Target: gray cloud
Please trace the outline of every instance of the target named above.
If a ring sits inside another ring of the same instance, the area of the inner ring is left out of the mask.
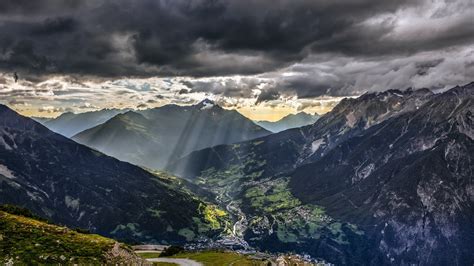
[[[243,78],[237,80],[233,78],[219,78],[221,79],[204,80],[189,80],[181,83],[192,90],[192,92],[206,92],[221,96],[249,98],[253,97],[253,92],[252,90],[257,88],[263,81],[257,78]]]
[[[277,73],[265,75],[265,77],[273,82],[269,86],[274,88],[284,95],[295,95],[299,98],[312,98],[326,95],[335,96],[359,95],[368,91],[383,91],[389,89],[424,88],[436,89],[459,85],[470,82],[474,76],[474,66],[469,67],[469,63],[474,61],[474,47],[470,47],[440,52],[426,52],[403,58],[393,57],[385,57],[383,61],[376,58],[369,58],[343,57],[333,58],[325,56],[318,56],[307,60],[303,63],[295,65],[283,71],[295,74],[287,76]]]
[[[274,100],[278,99],[280,97],[280,93],[274,88],[270,88],[270,89],[263,90],[258,96],[255,104],[258,104],[262,102]]]
[[[275,106],[289,99],[299,98],[299,109],[314,107],[322,102],[310,103],[314,97],[359,95],[367,91],[413,88],[441,88],[467,83],[474,78],[474,30],[472,13],[474,2],[463,0],[356,0],[352,1],[342,0],[244,0],[240,1],[222,0],[146,0],[136,1],[114,0],[81,1],[73,0],[0,0],[0,71],[5,73],[0,79],[0,97],[46,106],[53,99],[63,105],[88,102],[100,106],[98,99],[114,98],[134,107],[143,103],[153,104],[165,100],[186,104],[194,102],[198,94],[221,99],[223,105],[230,107],[252,104]],[[126,82],[131,77],[146,78],[160,75],[162,83]],[[21,78],[16,89],[11,89],[11,74],[17,70]],[[59,83],[45,82],[58,76],[62,77]],[[79,109],[92,108],[78,105]],[[168,76],[181,76],[174,80]],[[48,108],[48,112],[60,111]],[[88,82],[104,85],[99,87]]]
[[[332,53],[350,56],[384,56],[390,54],[412,54],[417,52],[473,43],[474,33],[471,20],[465,16],[455,17],[456,11],[473,7],[463,1],[452,1],[440,7],[429,22],[415,22],[410,32],[397,32],[397,23],[406,8],[430,8],[428,1],[389,0],[385,1],[369,0],[345,1],[340,0],[298,1],[287,0],[273,1],[244,0],[240,1],[211,0],[141,1],[109,0],[92,1],[26,0],[5,0],[0,5],[2,38],[0,42],[0,69],[9,70],[16,69],[31,73],[57,73],[105,76],[137,76],[172,75],[211,76],[241,74],[258,74],[286,67],[315,53]],[[371,18],[383,17],[374,23],[367,23]]]
[[[178,94],[181,94],[179,95],[183,94],[187,94],[191,92],[191,90],[189,89],[182,89],[178,91]]]

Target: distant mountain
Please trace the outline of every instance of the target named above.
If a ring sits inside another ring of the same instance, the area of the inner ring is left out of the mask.
[[[473,172],[474,84],[454,88],[438,96],[425,89],[400,91],[396,90],[363,95],[355,99],[345,99],[312,125],[279,133],[234,145],[222,145],[197,151],[169,165],[169,170],[194,182],[215,193],[219,202],[233,205],[233,215],[242,219],[239,225],[242,237],[251,244],[268,250],[305,252],[337,264],[397,264],[444,265],[448,264],[471,265],[474,261],[471,250],[474,240],[474,209],[471,177]]]
[[[31,119],[21,116],[5,106],[0,105],[0,202],[22,206],[45,218],[61,224],[88,229],[94,232],[120,239],[154,242],[183,243],[194,239],[199,236],[213,236],[223,230],[225,216],[216,214],[216,209],[183,190],[171,179],[161,174],[152,174],[136,166],[118,160],[91,149],[53,132]]]
[[[32,215],[28,210],[12,206],[0,205],[0,233],[1,237],[0,262],[5,265],[58,264],[114,264],[140,265],[145,262],[134,253],[133,250],[124,244],[119,243],[114,240],[97,235],[85,233],[49,223]]]
[[[274,122],[266,121],[255,121],[256,124],[274,133],[280,132],[289,129],[293,128],[297,128],[312,124],[318,120],[320,116],[317,114],[312,115],[304,112],[300,112],[296,114],[290,114],[284,117],[279,120]]]
[[[80,132],[98,125],[103,123],[118,114],[123,113],[129,111],[125,109],[103,109],[103,110],[81,113],[76,114],[70,112],[64,113],[57,117],[57,118],[46,120],[36,118],[32,118],[41,123],[53,131],[67,137],[71,137]]]
[[[43,124],[48,121],[52,119],[53,119],[55,118],[39,117],[29,117],[34,120],[35,120],[35,121],[40,123]]]
[[[253,141],[239,143],[238,147],[222,145],[197,151],[182,160],[176,161],[168,167],[171,171],[183,176],[194,176],[201,171],[211,167],[218,169],[228,167],[231,161],[242,161],[242,155],[251,152],[255,160],[266,162],[262,165],[248,166],[247,171],[250,172],[263,170],[262,174],[267,177],[286,172],[298,166],[318,159],[342,142],[379,123],[398,115],[415,110],[431,99],[433,93],[426,89],[401,91],[395,90],[363,95],[355,99],[344,99],[330,112],[324,115],[312,125],[288,130],[257,139],[259,145],[255,146]]]
[[[162,168],[171,160],[176,159],[193,151],[221,144],[228,144],[268,135],[270,132],[258,126],[235,110],[226,110],[209,100],[205,100],[196,105],[190,106],[167,105],[158,108],[121,114],[96,127],[86,130],[74,136],[74,140],[122,160],[155,169]]]

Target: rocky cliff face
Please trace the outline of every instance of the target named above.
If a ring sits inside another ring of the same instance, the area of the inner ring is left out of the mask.
[[[168,168],[179,175],[191,177],[210,167],[221,168],[227,167],[227,162],[233,160],[240,161],[244,154],[252,154],[255,160],[265,161],[265,164],[256,166],[248,164],[244,171],[251,173],[257,171],[263,171],[263,175],[268,177],[284,173],[301,165],[317,160],[339,144],[373,126],[392,117],[414,110],[430,99],[434,95],[431,91],[423,89],[421,90],[410,90],[404,91],[392,90],[380,93],[367,94],[355,99],[345,99],[330,112],[324,115],[312,125],[288,130],[257,139],[258,145],[254,145],[255,141],[242,142],[234,146],[222,145],[197,151],[169,165]]]
[[[300,165],[317,160],[339,144],[359,134],[369,128],[391,118],[417,109],[429,100],[433,95],[432,91],[425,89],[418,90],[407,90],[403,91],[395,90],[390,90],[380,93],[366,94],[354,99],[344,99],[329,113],[323,117],[308,130],[306,143],[302,150],[297,164]]]
[[[462,87],[457,87],[435,97],[418,108],[387,120],[338,145],[319,160],[297,168],[291,176],[290,186],[294,195],[304,202],[316,203],[326,207],[329,213],[341,219],[362,225],[378,249],[390,262],[398,264],[463,264],[468,265],[474,261],[471,248],[474,241],[474,227],[472,222],[474,217],[474,184],[472,180],[474,169],[473,115],[474,111],[474,86],[472,84]]]

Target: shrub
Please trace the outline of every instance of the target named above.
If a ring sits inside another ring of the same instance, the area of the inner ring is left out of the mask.
[[[160,257],[165,257],[172,256],[179,253],[184,251],[184,248],[183,248],[179,246],[171,246],[167,248],[163,250],[163,251],[160,255]]]

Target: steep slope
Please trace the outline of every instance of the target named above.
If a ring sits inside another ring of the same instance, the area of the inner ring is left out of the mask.
[[[312,115],[304,112],[300,112],[296,114],[290,114],[284,117],[279,120],[274,122],[268,121],[255,121],[256,124],[274,133],[280,132],[289,129],[293,128],[297,128],[312,124],[318,120],[320,116],[317,114]]]
[[[0,203],[8,203],[26,207],[38,214],[55,222],[71,226],[85,228],[104,235],[122,239],[151,242],[161,242],[165,241],[179,243],[192,240],[199,235],[213,236],[223,230],[225,217],[218,216],[209,221],[210,214],[215,213],[215,208],[199,200],[194,196],[177,188],[171,181],[152,174],[138,167],[104,155],[53,132],[31,119],[21,116],[2,104],[0,111]]]
[[[140,114],[132,111],[115,116],[103,124],[84,131],[73,137],[73,140],[86,145],[118,159],[139,165],[143,165],[152,168],[156,160],[164,160],[161,158],[170,152],[171,147],[162,142],[160,135],[150,128],[150,121]]]
[[[292,170],[301,166],[318,160],[343,143],[384,122],[420,108],[434,96],[429,90],[405,91],[393,90],[381,93],[364,95],[356,99],[343,100],[333,111],[325,115],[312,125],[296,129],[292,129],[250,141],[229,145],[221,145],[194,152],[170,165],[169,169],[175,173],[186,178],[215,193],[217,202],[225,206],[237,222],[234,226],[234,233],[248,243],[266,250],[304,252],[336,264],[365,264],[372,263],[379,264],[388,263],[386,257],[373,246],[364,230],[351,221],[327,211],[324,205],[295,197],[291,192],[289,185]]]
[[[136,265],[144,263],[130,248],[113,240],[97,235],[81,233],[62,226],[58,226],[44,221],[33,215],[26,210],[11,206],[0,206],[0,262],[4,264],[19,264],[23,265],[40,264],[118,264]]]
[[[339,145],[318,161],[297,168],[291,176],[290,185],[292,193],[304,202],[322,205],[332,216],[357,224],[362,227],[380,253],[385,254],[389,261],[396,264],[445,265],[472,265],[474,258],[472,247],[474,243],[474,184],[472,179],[474,171],[474,83],[461,87],[457,87],[437,96],[416,110],[388,120]]]
[[[259,137],[270,134],[270,132],[258,126],[234,110],[225,110],[211,101],[206,100],[196,105],[188,106],[167,105],[159,108],[136,112],[129,112],[115,117],[103,124],[80,133],[73,137],[73,140],[125,161],[155,169],[165,167],[168,162],[193,151],[220,144],[227,144]]]
[[[236,163],[241,165],[245,164],[244,171],[251,174],[262,170],[262,176],[267,177],[287,172],[298,166],[318,159],[340,143],[387,119],[419,108],[433,96],[432,92],[426,89],[419,90],[391,90],[379,93],[366,94],[354,99],[344,99],[330,112],[321,117],[312,125],[295,129],[291,129],[254,140],[240,143],[236,145],[221,145],[197,151],[169,165],[168,169],[176,174],[190,178],[197,176],[203,171],[212,167],[216,169],[225,169]],[[263,162],[258,164],[247,163],[256,161]]]
[[[116,115],[127,111],[128,110],[110,109],[103,109],[103,110],[81,113],[76,114],[71,112],[65,113],[61,115],[56,118],[47,120],[35,120],[41,123],[47,127],[51,130],[60,134],[67,137],[71,137],[80,132],[98,125],[103,123]]]

